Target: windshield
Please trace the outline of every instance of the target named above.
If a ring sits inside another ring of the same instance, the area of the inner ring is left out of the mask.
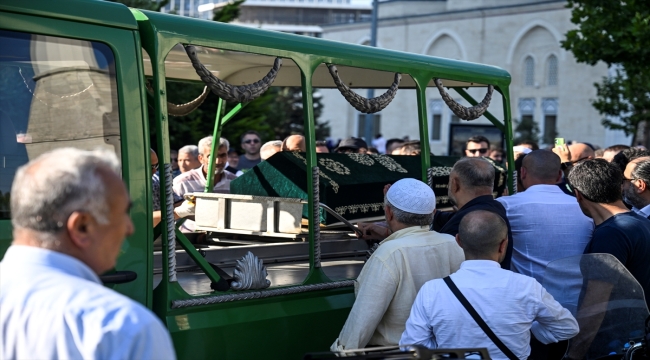
[[[570,311],[579,323],[580,333],[570,340],[568,354],[571,358],[580,358],[593,359],[614,353],[621,353],[629,340],[644,337],[644,322],[648,315],[642,287],[620,262],[611,254],[586,254],[557,260],[549,263],[546,269],[543,285],[554,298]]]

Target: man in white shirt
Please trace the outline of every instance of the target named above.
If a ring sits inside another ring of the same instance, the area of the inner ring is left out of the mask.
[[[561,306],[535,279],[500,268],[499,262],[505,255],[507,239],[507,228],[504,220],[493,212],[478,210],[468,214],[462,219],[456,240],[463,249],[466,258],[459,270],[449,277],[475,310],[504,345],[520,359],[527,359],[530,353],[530,332],[542,343],[550,343],[571,338],[579,332],[578,324],[569,311]],[[506,355],[498,348],[480,327],[442,279],[435,279],[424,284],[416,298],[399,345],[421,345],[431,348],[487,348],[492,359],[508,359]]]
[[[623,189],[623,197],[624,201],[633,206],[637,214],[650,219],[650,157],[640,157],[642,158],[635,159],[628,163],[623,174],[624,176]]]
[[[92,152],[69,148],[64,148],[43,154],[18,170],[11,191],[11,205],[13,232],[13,241],[0,264],[0,359],[174,359],[175,355],[168,332],[158,318],[142,305],[103,286],[98,276],[114,267],[124,239],[133,233],[133,225],[129,216],[130,202],[126,188],[119,175],[120,165],[114,153],[106,151]]]
[[[198,156],[201,167],[190,170],[173,179],[173,190],[175,194],[181,197],[187,193],[198,192],[203,192],[207,183],[207,174],[210,161],[215,161],[211,156],[212,140],[212,136],[208,136],[200,140],[198,146],[200,152]],[[218,193],[230,193],[230,182],[237,178],[233,173],[224,170],[227,162],[227,155],[229,147],[229,141],[221,137],[217,151],[217,157],[214,166],[214,183],[213,192]]]
[[[198,146],[200,152],[198,156],[201,167],[187,171],[173,179],[173,190],[175,197],[181,198],[186,194],[196,192],[204,192],[207,182],[207,177],[210,161],[214,161],[214,183],[213,192],[218,193],[230,193],[230,182],[238,177],[234,174],[225,170],[228,155],[229,144],[228,140],[221,138],[217,150],[217,156],[214,160],[211,155],[213,136],[207,136],[199,141]],[[175,217],[186,217],[194,214],[194,207],[184,203],[181,207],[175,209]],[[180,229],[184,232],[193,232],[195,228],[195,221],[188,220],[183,223]]]
[[[332,351],[357,349],[369,346],[397,345],[412,304],[419,289],[426,282],[432,279],[444,277],[457,270],[460,264],[464,260],[462,251],[455,242],[452,236],[427,230],[435,211],[435,196],[431,188],[422,182],[414,179],[402,179],[393,184],[386,193],[384,210],[390,236],[383,240],[364,266],[355,284],[356,299],[348,318],[338,338],[331,347]]]
[[[592,237],[594,226],[593,221],[583,214],[575,198],[566,194],[556,185],[561,179],[562,174],[560,158],[549,150],[535,150],[525,156],[520,173],[520,179],[526,191],[496,199],[503,204],[512,230],[513,250],[511,270],[534,278],[541,283],[544,278],[544,271],[548,263],[557,259],[582,254]]]

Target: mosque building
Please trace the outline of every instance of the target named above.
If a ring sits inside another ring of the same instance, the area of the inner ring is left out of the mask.
[[[498,66],[511,74],[511,113],[514,120],[533,120],[538,126],[540,144],[551,144],[556,136],[606,147],[617,143],[628,144],[632,140],[621,131],[608,130],[601,123],[602,117],[589,102],[597,96],[594,84],[609,74],[607,64],[601,63],[594,66],[578,63],[571,52],[564,50],[560,44],[566,32],[575,27],[571,22],[571,11],[563,0],[389,0],[379,2],[377,46],[389,49]],[[492,124],[483,117],[471,122],[460,120],[446,106],[436,88],[429,88],[427,92],[430,146],[434,155],[456,154],[458,145],[473,133],[492,135],[495,129],[489,126],[472,126]],[[401,90],[387,108],[374,116],[374,131],[387,138],[407,136],[411,139],[419,139],[415,90]],[[365,116],[348,105],[336,89],[321,90],[324,108],[320,121],[328,121],[333,139],[363,135]],[[322,38],[360,44],[369,44],[370,21],[323,26]],[[498,118],[503,119],[502,97],[495,91],[489,111]],[[475,88],[467,91],[480,102],[485,93],[485,88]],[[452,95],[464,106],[470,105],[451,90]],[[384,90],[377,89],[374,96],[380,95]]]

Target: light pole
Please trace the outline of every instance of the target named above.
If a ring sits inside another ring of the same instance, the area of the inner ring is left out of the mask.
[[[373,0],[372,6],[371,29],[370,42],[370,46],[375,47],[377,46],[377,29],[378,7],[378,0]],[[364,136],[368,146],[371,146],[374,135],[374,114],[366,114],[365,117]],[[374,97],[374,89],[368,89],[367,98],[370,99]]]

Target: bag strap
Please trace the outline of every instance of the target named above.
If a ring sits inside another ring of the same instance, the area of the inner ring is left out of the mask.
[[[444,281],[452,292],[453,293],[479,326],[497,347],[511,360],[519,360],[519,358],[499,339],[472,306],[456,286],[449,276],[448,276],[443,279]]]

